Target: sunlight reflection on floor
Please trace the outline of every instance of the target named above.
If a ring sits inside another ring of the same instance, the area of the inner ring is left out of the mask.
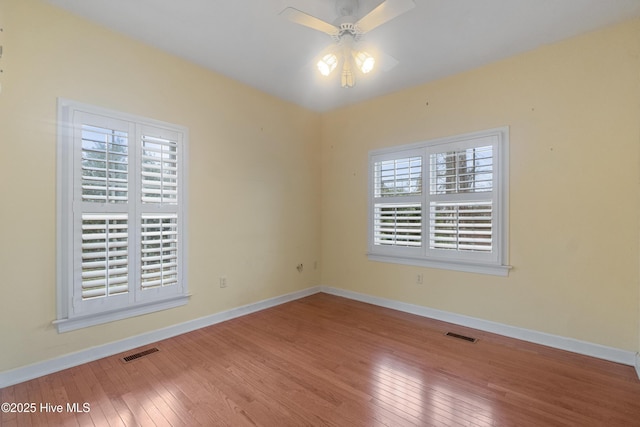
[[[482,398],[453,385],[430,382],[427,373],[416,366],[394,358],[390,353],[380,357],[376,362],[372,374],[373,388],[373,395],[377,402],[387,413],[391,412],[397,416],[413,424],[422,425],[430,425],[471,424],[477,426],[489,426],[494,425],[493,408]]]

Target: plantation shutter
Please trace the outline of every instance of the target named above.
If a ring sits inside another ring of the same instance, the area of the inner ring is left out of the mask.
[[[128,220],[128,213],[99,214],[82,212],[81,217],[81,299],[86,300],[125,293],[129,291]],[[90,204],[114,203],[126,204],[128,200],[128,167],[129,161],[128,132],[86,123],[81,123],[81,199],[84,203],[83,212],[101,208]],[[98,117],[89,118],[83,115],[83,119],[91,123],[103,121]]]
[[[492,202],[486,202],[468,203],[464,202],[431,202],[430,207],[430,248],[434,249],[468,251],[491,252],[492,248]]]
[[[83,300],[125,293],[129,291],[128,222],[128,214],[115,214],[111,215],[99,214],[82,214],[82,256],[81,271],[82,282],[81,291]]]
[[[126,203],[128,199],[128,135],[125,131],[97,126],[82,123],[81,128],[81,158],[81,178],[82,200],[86,202],[111,203]]]
[[[429,249],[434,250],[462,252],[491,253],[493,249],[494,226],[493,169],[494,150],[492,144],[452,150],[432,152],[429,157],[430,169],[429,208]]]
[[[184,263],[187,228],[186,201],[187,169],[183,167],[188,157],[188,129],[174,124],[84,104],[60,98],[58,102],[57,187],[57,318],[55,322],[59,332],[63,332],[180,306],[188,302],[186,267]]]
[[[406,153],[402,157],[376,160],[373,165],[373,191],[374,195],[373,218],[373,243],[377,246],[384,246],[414,248],[422,247],[423,209],[422,191],[423,181],[423,165],[422,156]]]
[[[134,140],[135,128],[131,122],[86,112],[76,112],[73,117],[73,183],[73,201],[74,257],[77,266],[73,270],[73,306],[75,315],[116,309],[129,303],[133,280],[131,227],[133,223],[133,206],[130,195],[133,188],[131,176],[136,155],[131,146]]]
[[[171,130],[145,125],[140,130],[140,219],[139,228],[140,232],[139,253],[140,258],[139,275],[139,289],[143,292],[137,297],[141,299],[154,298],[177,291],[180,276],[181,220],[178,203],[181,197],[180,190],[181,186],[180,177],[181,135]]]
[[[74,306],[76,314],[113,310],[134,302],[161,299],[179,293],[180,257],[179,172],[181,134],[173,130],[82,112],[75,116],[76,142],[76,186],[75,202],[76,255],[80,268],[75,270]]]
[[[141,238],[141,285],[143,289],[173,285],[177,283],[178,279],[177,271],[178,267],[178,238],[177,215],[173,214],[146,214],[142,215]]]
[[[369,151],[368,244],[368,260],[507,276],[509,271],[508,260],[508,128],[505,127]]]
[[[178,141],[170,139],[143,134],[141,137],[142,151],[141,162],[141,171],[142,185],[141,190],[143,203],[161,203],[176,204],[178,196]]]

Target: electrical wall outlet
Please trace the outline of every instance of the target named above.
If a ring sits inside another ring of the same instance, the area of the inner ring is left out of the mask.
[[[221,276],[219,280],[219,284],[220,288],[226,288],[227,286],[227,278],[225,276]]]
[[[416,284],[423,284],[423,279],[424,281],[423,275],[424,274],[420,273],[416,275]]]

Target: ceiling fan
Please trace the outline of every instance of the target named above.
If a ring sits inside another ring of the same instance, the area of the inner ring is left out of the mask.
[[[330,48],[324,50],[321,58],[316,64],[321,74],[327,76],[342,62],[342,68],[341,87],[353,87],[355,83],[353,71],[353,66],[365,74],[373,70],[376,60],[373,56],[363,50],[359,50],[357,44],[364,34],[389,21],[415,7],[414,0],[385,0],[372,10],[361,18],[357,20],[358,0],[336,0],[336,11],[339,17],[334,24],[329,23],[292,7],[285,8],[280,15],[293,22],[325,33],[331,36],[334,42]]]

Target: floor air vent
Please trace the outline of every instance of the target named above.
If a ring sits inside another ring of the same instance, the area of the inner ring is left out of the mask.
[[[123,357],[122,359],[124,362],[128,362],[148,355],[159,351],[159,349],[154,347],[140,352]]]
[[[447,336],[448,336],[463,340],[473,343],[477,342],[478,340],[475,338],[470,337],[455,333],[451,332],[448,332],[444,334]]]

